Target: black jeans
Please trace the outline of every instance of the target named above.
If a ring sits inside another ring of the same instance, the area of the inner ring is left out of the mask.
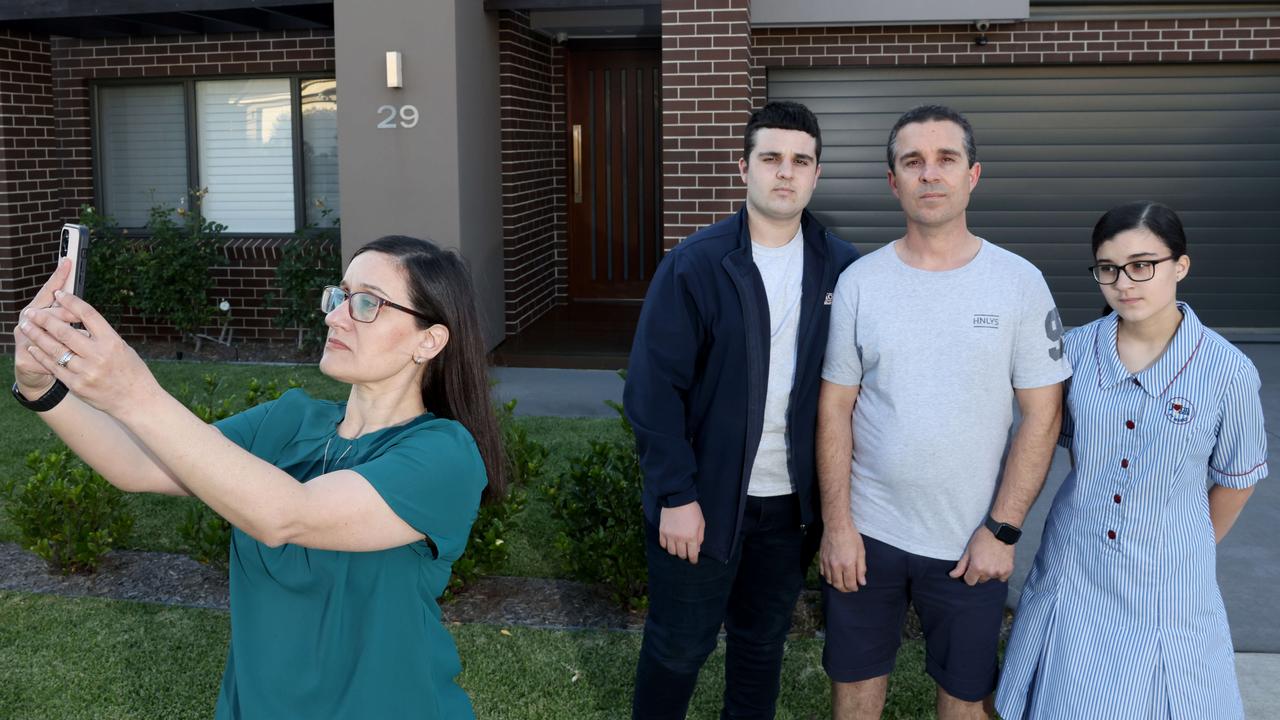
[[[747,498],[739,549],[727,564],[702,555],[696,566],[664,551],[659,544],[657,527],[648,526],[649,611],[639,658],[633,702],[633,718],[645,720],[684,718],[703,663],[714,649],[722,622],[726,630],[725,695],[721,718],[774,718],[785,639],[812,549],[807,546],[795,494],[770,498]]]

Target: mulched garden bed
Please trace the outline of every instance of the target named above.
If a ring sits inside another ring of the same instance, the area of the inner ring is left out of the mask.
[[[0,590],[94,597],[224,610],[229,604],[227,575],[181,554],[118,550],[107,553],[94,575],[52,575],[44,561],[14,543],[0,543]],[[442,606],[444,621],[454,623],[501,625],[549,629],[595,629],[637,631],[643,627],[644,615],[620,610],[597,586],[561,579],[484,576]],[[815,590],[804,590],[793,617],[792,634],[812,635],[821,633],[820,593]],[[922,637],[916,613],[910,612],[904,628],[904,638],[914,639]],[[1007,612],[1001,638],[1007,638],[1012,616]]]

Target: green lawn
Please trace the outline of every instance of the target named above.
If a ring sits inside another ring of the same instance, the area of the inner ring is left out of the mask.
[[[0,591],[0,718],[87,718],[206,718],[211,715],[224,663],[229,631],[227,613],[87,598],[75,599]],[[464,665],[461,682],[472,697],[479,718],[511,720],[613,719],[627,717],[640,636],[621,632],[535,630],[471,625],[452,627]],[[778,718],[804,719],[829,717],[828,683],[820,667],[821,640],[800,637],[788,643]],[[933,685],[923,674],[923,651],[919,642],[907,642],[900,653],[885,718],[933,718]],[[705,667],[689,718],[716,718],[723,686],[723,643]]]

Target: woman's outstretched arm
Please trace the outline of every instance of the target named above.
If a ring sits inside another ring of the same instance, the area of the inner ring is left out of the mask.
[[[129,492],[151,492],[174,495],[190,494],[173,475],[139,440],[114,419],[82,402],[69,392],[54,408],[37,414],[74,452],[116,487]],[[70,263],[64,260],[20,315],[14,332],[15,350],[15,379],[19,392],[28,400],[37,400],[54,384],[55,376],[36,360],[32,351],[33,343],[28,334],[31,316],[38,311],[50,313],[64,322],[74,321],[74,316],[63,308],[53,307],[55,289],[61,287],[70,269]]]
[[[145,364],[92,307],[72,294],[54,295],[63,308],[29,311],[23,330],[32,346],[31,357],[64,384],[87,406],[107,416],[138,441],[159,466],[168,469],[175,481],[241,530],[270,546],[292,543],[323,549],[363,551],[398,547],[422,539],[423,535],[395,514],[369,482],[355,471],[334,471],[303,484],[227,439],[218,429],[201,421],[161,387]],[[88,334],[80,332],[65,321],[63,311],[82,322]],[[55,362],[68,348],[75,356],[64,368]],[[96,443],[91,450],[96,455],[103,449]]]

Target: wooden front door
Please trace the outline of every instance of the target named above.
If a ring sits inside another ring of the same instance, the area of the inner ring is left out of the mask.
[[[572,300],[642,299],[662,253],[661,116],[661,81],[660,52],[656,49],[628,50],[570,50],[567,55],[568,205],[569,290]]]

